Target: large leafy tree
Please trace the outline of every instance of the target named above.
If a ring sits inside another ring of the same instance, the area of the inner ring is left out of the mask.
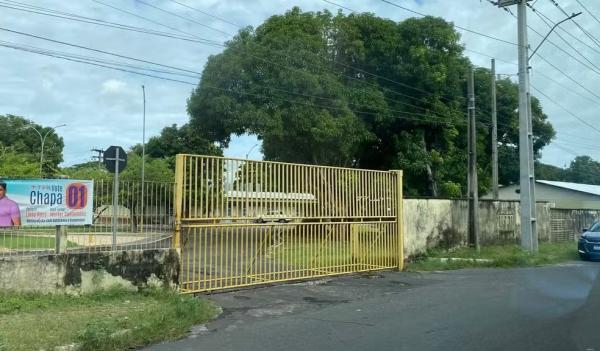
[[[38,159],[38,168],[41,149],[41,142],[40,137],[31,127],[35,128],[43,135],[48,134],[45,141],[44,152],[44,159],[43,172],[45,176],[56,174],[58,170],[58,166],[62,161],[62,153],[64,145],[62,138],[48,127],[44,127],[22,117],[12,115],[0,115],[0,141],[3,147],[9,147],[15,153],[28,160]],[[25,174],[13,174],[20,176]],[[40,175],[38,170],[36,175]]]
[[[295,8],[283,15],[271,17],[256,29],[246,28],[230,41],[222,53],[209,58],[200,83],[188,100],[188,111],[191,117],[190,128],[223,147],[227,146],[233,134],[251,133],[262,139],[264,158],[271,160],[380,169],[404,169],[407,195],[460,196],[466,192],[466,75],[469,62],[463,54],[460,37],[451,24],[439,18],[428,17],[406,20],[398,23],[369,14],[334,15],[328,12],[307,13]],[[518,156],[517,107],[516,84],[503,79],[499,84],[499,110],[501,155],[508,158],[507,167],[513,167]],[[479,113],[478,142],[481,191],[485,191],[490,185],[489,138],[489,116]],[[536,154],[550,141],[554,133],[537,100],[533,98],[535,144]],[[489,111],[489,71],[478,70],[476,80],[479,110]],[[510,182],[515,172],[501,173],[503,183]]]

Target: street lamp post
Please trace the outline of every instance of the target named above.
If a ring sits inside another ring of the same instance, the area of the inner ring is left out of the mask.
[[[259,145],[259,143],[258,143],[254,145],[248,150],[248,152],[246,154],[246,160],[248,159],[249,155],[252,151],[253,149]]]
[[[63,124],[50,128],[43,136],[36,128],[31,125],[28,126],[24,129],[32,129],[39,135],[41,143],[40,162],[40,177],[43,177],[43,164],[44,148],[46,137],[53,131],[61,127],[67,126],[65,125],[67,124]]]

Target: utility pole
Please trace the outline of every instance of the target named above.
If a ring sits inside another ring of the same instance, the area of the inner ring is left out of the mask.
[[[521,227],[521,245],[523,249],[532,252],[538,250],[538,238],[536,224],[536,211],[534,165],[532,119],[530,86],[529,81],[529,61],[553,31],[561,24],[580,15],[582,13],[574,13],[563,20],[556,23],[529,56],[529,47],[527,35],[527,2],[532,0],[497,0],[496,4],[501,8],[517,4],[518,8],[518,53],[519,75],[519,147],[520,169],[520,193]]]
[[[496,78],[495,63],[495,59],[491,59],[491,105],[492,127],[492,185],[493,199],[498,201],[498,161],[497,138],[497,122],[496,89]]]
[[[534,181],[532,151],[532,146],[533,138],[531,128],[531,117],[529,113],[529,47],[527,31],[527,0],[520,0],[517,5],[518,7],[518,46],[519,82],[519,142],[520,164],[520,200],[521,222],[521,245],[524,250],[532,252],[537,245],[534,246],[534,238],[536,230],[534,187]]]
[[[143,117],[142,140],[142,155],[141,178],[141,208],[140,212],[141,212],[140,216],[141,220],[140,227],[140,231],[143,231],[144,216],[145,186],[145,135],[146,113],[146,104],[145,91],[145,87],[146,86],[142,85],[143,99]]]
[[[468,124],[468,151],[469,175],[468,179],[469,183],[469,192],[468,196],[469,200],[469,239],[470,245],[474,246],[479,252],[479,216],[478,193],[477,162],[476,133],[475,103],[474,80],[474,71],[471,65],[469,69],[467,81],[468,89],[468,115],[469,119]]]
[[[98,154],[98,156],[94,156],[91,158],[96,159],[97,159],[99,165],[102,165],[103,161],[103,154],[104,150],[99,149],[96,148],[89,150]]]

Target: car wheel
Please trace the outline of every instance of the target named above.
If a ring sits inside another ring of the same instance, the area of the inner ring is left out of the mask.
[[[579,255],[581,260],[585,261],[589,261],[589,256],[586,254],[584,254],[580,253]]]

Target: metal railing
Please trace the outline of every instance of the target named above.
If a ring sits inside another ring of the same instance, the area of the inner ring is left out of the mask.
[[[203,292],[252,285],[380,269],[401,268],[403,263],[402,230],[402,171],[379,171],[295,164],[193,155],[178,155],[176,165],[175,218],[174,246],[181,250],[181,292]]]
[[[0,257],[27,256],[74,252],[82,253],[113,250],[112,223],[113,211],[117,213],[116,229],[117,233],[115,246],[117,250],[139,250],[171,247],[174,224],[173,217],[173,183],[165,182],[144,182],[144,199],[142,204],[141,182],[127,181],[120,181],[119,200],[119,207],[114,210],[112,205],[113,191],[113,182],[109,180],[96,180],[94,184],[93,213],[93,224],[77,226],[27,226],[0,228]]]

